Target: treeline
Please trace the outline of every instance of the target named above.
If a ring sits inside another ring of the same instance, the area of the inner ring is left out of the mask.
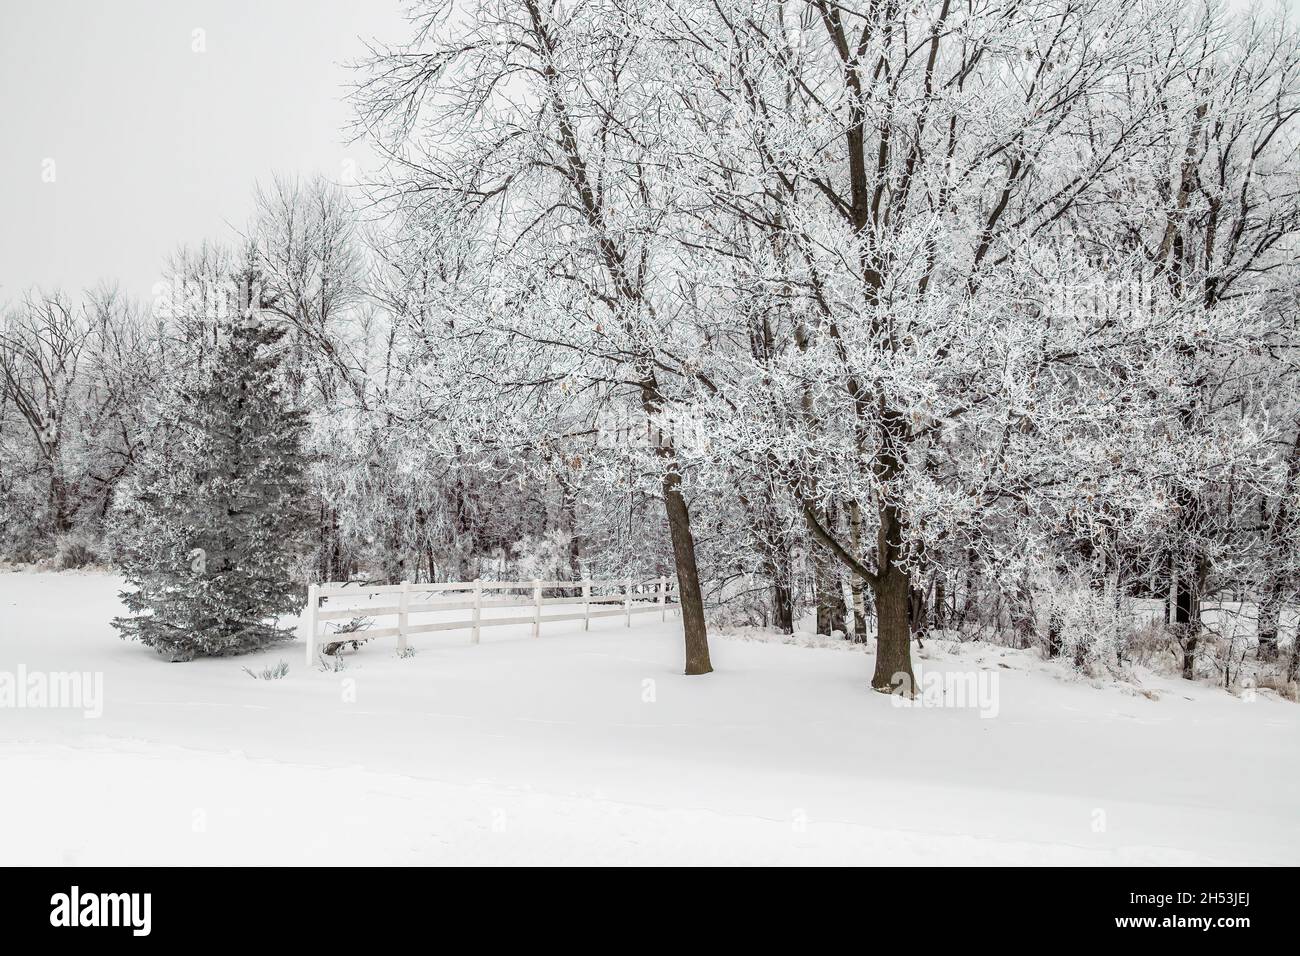
[[[1300,583],[1300,396],[1297,392],[1300,40],[1282,12],[1105,0],[895,3],[470,0],[415,5],[411,35],[360,64],[355,127],[389,158],[382,174],[356,190],[282,180],[261,191],[243,244],[178,253],[156,302],[136,307],[113,295],[33,295],[10,309],[0,341],[1,539],[10,559],[75,563],[98,551],[115,489],[135,465],[143,415],[176,352],[168,343],[201,329],[235,275],[256,275],[259,314],[283,325],[285,387],[309,411],[314,545],[303,557],[303,578],[679,575],[690,674],[709,670],[705,615],[790,629],[814,613],[818,631],[876,641],[875,688],[911,682],[910,643],[928,632],[955,631],[1041,647],[1084,668],[1117,667],[1140,656],[1164,658],[1188,677],[1296,679],[1293,615]],[[1203,611],[1214,601],[1241,603],[1252,625],[1227,633]],[[1135,606],[1156,622],[1138,629]]]

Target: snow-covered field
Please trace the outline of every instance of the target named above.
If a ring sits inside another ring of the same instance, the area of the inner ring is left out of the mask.
[[[102,673],[102,716],[56,708],[0,709],[0,864],[466,863],[1084,863],[1300,863],[1300,707],[1262,693],[1249,703],[1216,688],[1144,676],[1145,697],[1123,687],[1092,687],[1030,654],[981,645],[928,645],[922,671],[996,675],[996,717],[975,707],[896,707],[894,699],[867,691],[870,654],[850,647],[810,647],[714,637],[712,676],[685,678],[677,621],[604,619],[584,635],[576,625],[551,624],[536,641],[517,628],[497,628],[472,647],[461,633],[413,640],[417,655],[399,660],[392,640],[368,645],[335,674],[304,667],[300,644],[248,658],[170,664],[115,636],[117,578],[94,573],[0,574],[0,674]],[[285,659],[291,669],[282,681],[253,680],[246,674]]]

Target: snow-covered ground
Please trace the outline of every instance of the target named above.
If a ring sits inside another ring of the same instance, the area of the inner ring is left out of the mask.
[[[368,645],[335,674],[303,666],[301,644],[247,658],[168,664],[113,632],[118,579],[94,573],[0,574],[0,674],[102,673],[102,716],[55,708],[0,709],[0,864],[449,863],[1300,863],[1300,707],[1262,693],[1251,703],[1206,686],[1146,676],[1147,697],[1121,687],[1094,687],[1027,653],[980,645],[928,645],[923,673],[983,674],[987,691],[996,675],[996,708],[910,707],[866,690],[871,658],[864,650],[714,637],[714,675],[685,678],[677,621],[604,619],[584,635],[579,625],[553,624],[535,641],[523,629],[495,628],[473,647],[462,633],[411,639],[418,654],[399,660],[391,640]],[[285,659],[291,669],[282,681],[253,680],[246,674]]]

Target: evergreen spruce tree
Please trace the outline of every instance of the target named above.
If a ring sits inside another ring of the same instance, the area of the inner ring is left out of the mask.
[[[138,468],[114,506],[113,523],[119,559],[130,587],[121,595],[132,615],[113,620],[125,639],[138,639],[172,661],[244,653],[293,637],[293,629],[279,627],[278,616],[301,611],[303,589],[293,581],[309,520],[303,439],[306,412],[291,405],[282,394],[280,368],[284,326],[246,306],[217,317],[214,346],[209,321],[205,349],[197,352],[192,334],[188,366],[160,401],[150,439]]]

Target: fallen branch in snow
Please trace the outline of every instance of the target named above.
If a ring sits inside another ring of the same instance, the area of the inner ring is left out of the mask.
[[[326,642],[322,648],[322,654],[329,656],[335,656],[348,647],[355,652],[367,639],[351,638]],[[374,622],[372,618],[362,616],[358,616],[337,627],[334,634],[356,634],[372,627]]]

